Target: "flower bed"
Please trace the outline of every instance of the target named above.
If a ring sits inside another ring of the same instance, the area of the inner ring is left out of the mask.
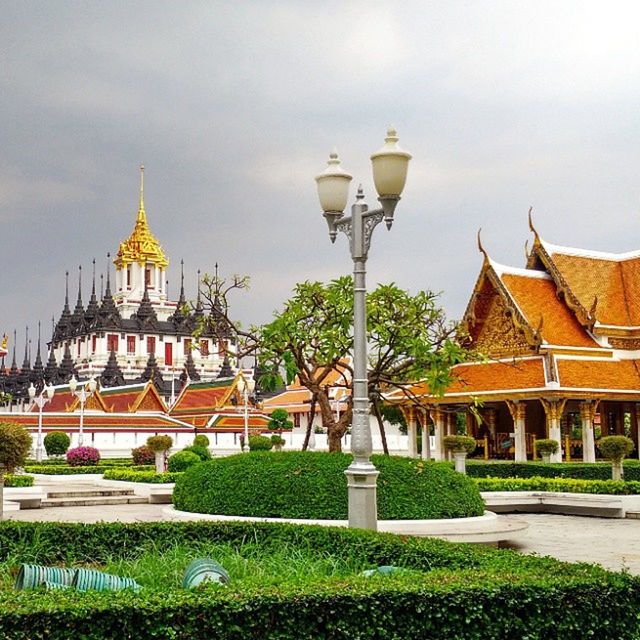
[[[570,565],[547,558],[521,556],[515,552],[355,530],[287,525],[226,523],[193,523],[91,524],[4,522],[0,524],[1,597],[0,602],[0,632],[3,640],[52,640],[117,638],[143,640],[154,638],[220,638],[339,639],[356,638],[360,640],[420,638],[435,640],[490,640],[502,638],[581,640],[586,637],[618,640],[637,637],[639,629],[640,580],[624,573],[610,573],[595,565]],[[265,563],[264,579],[249,579],[230,565],[231,582],[226,587],[207,586],[192,590],[181,589],[175,576],[162,585],[144,580],[144,558],[173,558],[178,547],[200,552],[215,544],[228,546],[250,562],[256,557]],[[8,569],[17,562],[109,566],[113,571],[130,572],[145,585],[140,592],[13,591],[9,586]],[[324,576],[315,571],[293,576],[288,568],[308,556],[341,568]],[[359,575],[361,567],[373,567],[392,564],[409,572],[369,578]],[[282,551],[298,556],[289,559]]]
[[[112,480],[158,484],[167,483],[174,483],[182,474],[182,472],[175,472],[157,473],[153,470],[136,470],[112,468],[104,471],[103,479]]]
[[[176,483],[173,499],[176,508],[183,511],[223,515],[339,520],[347,518],[347,484],[344,472],[353,458],[347,454],[300,452],[255,452],[236,455],[201,463],[187,469]],[[479,516],[484,512],[484,504],[475,483],[464,475],[457,473],[446,463],[429,463],[405,457],[373,456],[373,461],[380,473],[378,480],[378,515],[381,520],[453,518]]]
[[[534,491],[600,494],[617,495],[635,495],[640,494],[640,481],[589,480],[566,478],[548,478],[542,477],[520,478],[489,478],[476,478],[475,481],[480,491]]]

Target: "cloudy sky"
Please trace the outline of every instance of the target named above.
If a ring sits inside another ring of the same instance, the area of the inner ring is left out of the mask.
[[[145,163],[145,197],[150,224],[171,259],[169,288],[177,292],[180,257],[185,259],[190,296],[195,294],[195,270],[211,271],[216,260],[224,273],[250,274],[253,289],[234,300],[236,315],[245,323],[267,321],[299,280],[334,278],[352,268],[344,237],[331,246],[317,202],[314,179],[333,146],[374,203],[368,156],[381,145],[388,123],[397,126],[402,146],[413,153],[409,180],[391,232],[378,228],[369,262],[370,283],[393,280],[404,288],[442,290],[442,303],[452,318],[462,314],[481,263],[474,239],[479,226],[489,253],[498,261],[523,265],[529,205],[542,236],[557,243],[618,252],[640,248],[640,6],[635,2],[407,1],[400,2],[296,1],[215,2],[2,0],[0,27],[0,332],[43,321],[48,339],[50,316],[61,312],[65,270],[69,268],[74,298],[79,263],[88,275],[93,256],[104,269],[106,258],[132,230],[137,209],[138,165]]]

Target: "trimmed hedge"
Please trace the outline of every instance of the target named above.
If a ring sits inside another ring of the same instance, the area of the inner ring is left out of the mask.
[[[29,487],[33,486],[34,480],[33,476],[27,475],[18,475],[8,474],[4,476],[4,487]]]
[[[316,519],[347,519],[347,484],[344,472],[353,458],[348,454],[305,452],[251,452],[204,462],[188,469],[176,483],[173,500],[177,509],[193,512],[227,515]],[[448,463],[429,463],[416,459],[378,455],[371,458],[380,473],[378,480],[378,515],[381,520],[449,518],[477,516],[484,512],[484,504],[473,481],[454,471]]]
[[[134,482],[151,483],[174,483],[182,474],[182,472],[173,472],[157,473],[151,468],[148,470],[136,470],[112,468],[104,471],[103,479]]]
[[[51,565],[65,561],[97,563],[113,558],[134,559],[146,550],[166,551],[179,544],[226,543],[242,548],[245,544],[260,545],[265,552],[288,545],[335,556],[348,556],[370,566],[393,564],[419,570],[407,578],[389,576],[366,579],[358,576],[294,585],[284,582],[268,588],[243,588],[232,581],[225,589],[212,586],[187,591],[179,588],[145,589],[140,592],[5,591],[0,601],[0,636],[3,640],[134,639],[171,638],[175,640],[214,638],[226,640],[245,638],[313,640],[320,638],[369,640],[423,638],[434,640],[494,640],[500,638],[535,640],[599,638],[614,640],[636,638],[639,630],[640,580],[625,573],[611,573],[594,565],[561,563],[550,558],[522,556],[512,551],[355,530],[260,523],[192,523],[96,524],[1,522],[0,527],[0,558]]]
[[[65,458],[49,458],[38,463],[35,459],[28,459],[25,464],[28,466],[69,466]],[[107,466],[111,467],[116,466],[131,466],[135,464],[132,458],[102,458],[100,462],[99,466]]]
[[[126,466],[121,465],[113,466],[106,466],[101,464],[94,466],[80,466],[56,465],[33,465],[25,466],[25,471],[31,473],[49,475],[67,475],[100,474],[110,469],[117,469],[119,468],[133,470],[149,470],[154,468],[150,465],[132,466]]]
[[[499,477],[503,478],[518,477],[526,478],[537,477],[553,477],[598,480],[610,480],[612,473],[611,463],[553,463],[531,462],[524,463],[506,462],[486,462],[467,460],[467,475],[474,477]],[[635,460],[624,461],[624,476],[626,480],[640,481],[640,462]]]
[[[199,464],[203,461],[200,456],[192,451],[183,450],[173,454],[169,458],[167,462],[167,467],[170,472],[182,472],[194,465]]]
[[[547,478],[538,476],[529,478],[476,478],[475,481],[480,491],[542,491],[598,494],[621,495],[635,495],[640,494],[640,482],[636,481],[590,480],[566,478]]]

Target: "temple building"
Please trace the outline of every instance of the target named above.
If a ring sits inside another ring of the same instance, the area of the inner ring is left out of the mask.
[[[543,240],[529,219],[534,239],[524,269],[502,265],[491,259],[477,238],[484,262],[462,321],[468,333],[469,348],[486,357],[453,368],[454,380],[442,396],[432,396],[424,384],[415,384],[411,391],[420,401],[421,407],[400,392],[389,394],[389,400],[403,405],[409,419],[410,453],[416,454],[416,428],[423,425],[435,432],[435,459],[443,458],[442,437],[447,433],[455,433],[457,415],[466,413],[468,431],[485,444],[488,457],[513,457],[517,462],[533,458],[535,439],[551,438],[559,442],[562,449],[551,458],[556,461],[578,457],[586,461],[595,461],[595,442],[600,436],[619,434],[632,438],[638,450],[638,416],[640,412],[640,251],[617,254],[559,246]],[[473,415],[472,406],[481,420]]]
[[[101,387],[152,380],[166,398],[177,393],[186,380],[212,380],[220,375],[233,376],[236,364],[234,356],[235,338],[222,320],[221,307],[215,304],[209,313],[213,315],[196,341],[191,335],[206,316],[201,298],[199,271],[197,304],[190,309],[185,296],[183,267],[178,301],[169,300],[166,273],[169,261],[160,244],[149,228],[144,201],[144,167],[141,167],[139,204],[135,226],[130,236],[121,243],[114,260],[115,276],[112,281],[109,267],[106,276],[106,285],[99,299],[96,292],[95,261],[91,291],[87,307],[83,305],[81,270],[78,280],[77,300],[73,311],[69,304],[68,275],[63,310],[54,328],[47,365],[44,370],[44,379],[55,384],[66,383],[72,374],[83,379],[92,376],[100,377]]]

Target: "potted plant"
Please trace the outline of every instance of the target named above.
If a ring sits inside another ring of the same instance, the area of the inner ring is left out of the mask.
[[[11,473],[17,468],[23,466],[31,448],[32,443],[32,439],[26,428],[21,425],[14,423],[0,423],[0,519],[3,519],[4,477],[5,473]]]
[[[602,455],[607,459],[611,460],[612,464],[612,480],[623,480],[624,476],[623,461],[626,456],[633,451],[635,445],[630,438],[623,436],[608,436],[601,438],[598,442],[598,447]]]
[[[445,436],[443,439],[443,443],[445,448],[453,453],[454,458],[455,470],[460,473],[466,474],[466,458],[469,453],[473,453],[477,445],[474,438],[467,436],[458,435],[454,436]]]
[[[273,446],[273,450],[276,451],[281,451],[285,443],[285,440],[279,435],[275,434],[271,436],[271,442]]]
[[[539,454],[541,458],[544,463],[550,463],[550,456],[558,452],[559,448],[559,444],[556,440],[552,439],[540,439],[534,441],[535,450]]]
[[[157,435],[151,436],[147,439],[147,446],[155,453],[155,461],[156,473],[162,473],[166,471],[166,465],[165,460],[167,451],[171,449],[173,442],[172,438],[167,435]]]

